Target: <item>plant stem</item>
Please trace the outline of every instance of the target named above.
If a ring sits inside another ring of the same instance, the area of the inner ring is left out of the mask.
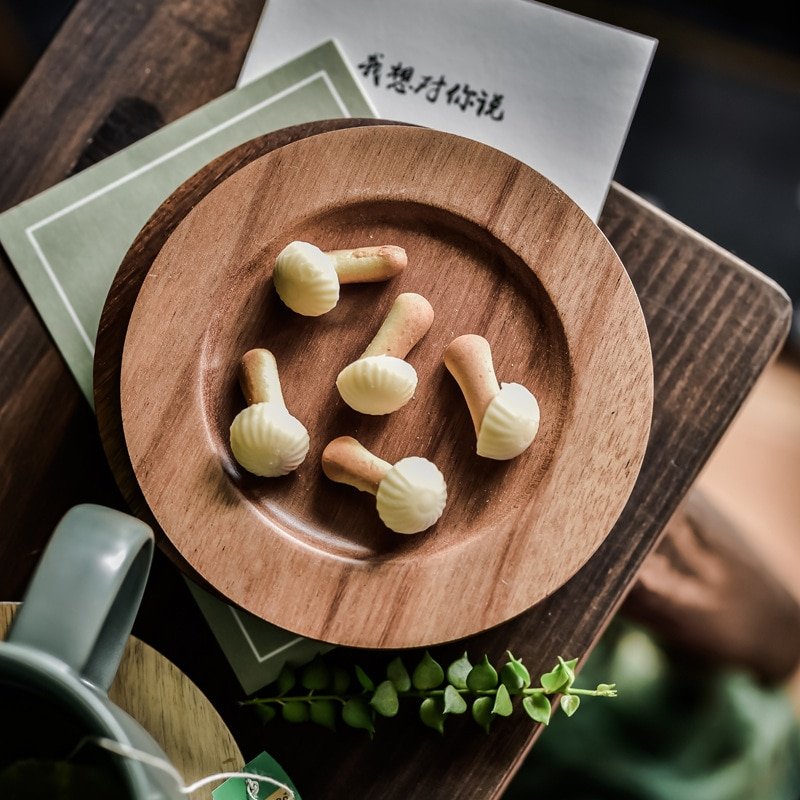
[[[348,700],[357,697],[365,697],[370,694],[368,693],[335,695],[310,693],[301,695],[284,695],[272,697],[254,698],[242,702],[241,705],[261,705],[277,703],[282,705],[287,702],[306,702],[312,700],[326,700],[337,701],[343,704]],[[430,690],[411,690],[397,692],[398,698],[418,698],[443,697],[446,689],[432,689]],[[467,688],[458,688],[454,687],[459,694],[478,697],[496,695],[498,687],[485,690],[474,690]],[[513,694],[512,696],[528,696],[536,694],[547,694],[542,687],[530,687]],[[597,691],[589,690],[570,689],[569,693],[588,694],[597,695]]]
[[[256,705],[283,704],[289,702],[306,702],[316,700],[325,700],[338,702],[344,704],[351,699],[366,696],[370,693],[336,695],[332,694],[316,694],[312,692],[304,695],[286,695],[274,697],[254,698],[242,702],[242,705]],[[441,697],[445,694],[445,689],[433,689],[429,690],[412,690],[397,692],[398,698],[420,698]],[[562,694],[569,695],[598,696],[615,696],[616,693],[604,692],[593,689],[585,689],[570,687],[563,690]],[[485,690],[472,690],[468,688],[455,688],[459,694],[478,697],[496,695],[498,687]],[[550,696],[543,687],[527,687],[511,695],[526,697],[539,694]]]
[[[241,702],[241,705],[265,705],[273,703],[277,703],[282,705],[287,702],[300,702],[312,700],[327,700],[339,702],[343,704],[349,699],[358,695],[328,695],[310,693],[305,695],[283,696],[260,698],[254,698]]]

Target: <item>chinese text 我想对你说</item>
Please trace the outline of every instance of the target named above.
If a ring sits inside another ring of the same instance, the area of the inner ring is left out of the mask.
[[[450,83],[444,75],[417,74],[414,67],[398,62],[384,69],[384,55],[380,53],[371,53],[358,66],[359,72],[377,87],[382,85],[388,90],[392,90],[400,94],[421,95],[430,103],[441,102],[458,107],[463,113],[473,109],[477,117],[485,116],[495,121],[502,121],[505,111],[502,107],[504,96],[498,93],[490,94],[482,89],[474,89],[467,83],[456,82]]]

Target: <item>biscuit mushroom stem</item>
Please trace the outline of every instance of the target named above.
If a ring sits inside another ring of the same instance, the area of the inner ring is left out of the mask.
[[[381,482],[393,465],[374,455],[355,439],[348,436],[342,436],[330,442],[322,453],[322,467],[326,476],[335,482],[347,484],[361,491],[376,495]]]
[[[248,351],[241,359],[239,373],[240,386],[248,406],[263,402],[275,403],[281,407],[286,408],[281,388],[276,361],[273,355],[269,350],[259,348]]]
[[[477,435],[479,435],[484,416],[491,402],[501,390],[494,369],[490,345],[485,338],[474,334],[467,334],[458,337],[445,349],[444,358],[445,365],[457,382],[464,396]]]
[[[306,457],[309,447],[309,435],[303,424],[288,412],[281,389],[276,361],[272,353],[264,348],[247,351],[240,362],[239,377],[241,387],[248,406],[237,414],[230,427],[230,444],[233,455],[237,462],[249,472],[264,477],[275,477],[287,474],[297,468]]]
[[[364,247],[347,250],[326,251],[326,255],[331,259],[341,284],[368,282],[378,282],[388,280],[403,271],[407,265],[407,253],[402,247],[391,245],[380,245],[382,246]]]
[[[445,479],[435,464],[425,458],[414,456],[403,458],[393,465],[386,462],[372,454],[355,439],[346,436],[337,438],[328,444],[322,454],[322,468],[327,477],[336,482],[344,483],[375,496],[378,515],[383,523],[394,532],[404,534],[415,534],[428,529],[441,517],[447,500],[447,489]]]
[[[540,417],[538,402],[535,397],[526,387],[516,383],[503,383],[499,385],[495,375],[489,343],[482,337],[470,334],[458,337],[446,348],[444,358],[446,366],[458,383],[466,400],[476,434],[476,452],[480,456],[496,460],[508,460],[519,455],[530,446],[538,432]]]
[[[319,316],[333,309],[338,303],[341,283],[385,281],[403,270],[407,262],[406,253],[401,247],[390,245],[324,252],[312,243],[295,240],[286,245],[276,258],[272,276],[276,291],[285,305],[297,313],[308,316]]]
[[[402,293],[396,298],[392,307],[377,333],[360,358],[384,355],[404,359],[410,351],[423,337],[431,327],[434,317],[434,312],[429,302],[417,293]]]
[[[394,412],[403,406],[413,397],[418,381],[416,371],[404,358],[430,328],[434,317],[433,309],[425,298],[415,293],[403,293],[398,296],[383,323],[370,344],[358,359],[345,367],[338,375],[336,385],[343,400],[354,410],[371,415],[381,415]]]

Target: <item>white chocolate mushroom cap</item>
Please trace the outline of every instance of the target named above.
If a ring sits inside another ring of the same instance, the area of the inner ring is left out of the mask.
[[[492,400],[484,415],[477,439],[477,455],[496,460],[508,460],[522,453],[533,441],[538,431],[540,418],[538,402],[532,393],[522,385],[515,383],[502,383],[500,391]]]
[[[381,415],[390,413],[402,407],[413,397],[417,384],[417,373],[413,366],[401,359],[392,356],[378,355],[359,359],[345,367],[337,377],[336,384],[342,398],[350,407],[359,412],[370,415]]]
[[[306,429],[301,422],[275,403],[262,402],[247,407],[236,416],[230,428],[230,443],[233,454],[239,464],[253,474],[264,477],[277,477],[295,470],[305,458],[309,448],[309,437]]]
[[[418,533],[430,527],[440,518],[447,500],[447,488],[443,475],[435,465],[427,459],[419,457],[408,457],[400,460],[390,469],[380,483],[376,497],[378,514],[385,525],[395,532],[406,534]]]
[[[277,292],[282,301],[292,310],[305,316],[319,316],[329,311],[336,306],[339,298],[339,280],[332,259],[315,245],[300,241],[294,241],[287,245],[277,257],[273,274],[273,281]]]

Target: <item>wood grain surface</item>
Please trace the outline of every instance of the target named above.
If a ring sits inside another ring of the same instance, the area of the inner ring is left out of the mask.
[[[533,671],[549,668],[556,655],[585,655],[617,609],[669,519],[760,374],[784,342],[792,311],[787,296],[759,273],[616,184],[612,186],[599,224],[624,262],[642,303],[654,353],[655,403],[649,447],[633,495],[610,536],[586,566],[558,592],[526,614],[463,644],[475,655],[484,651],[499,659],[506,647],[525,658]],[[168,121],[233,87],[263,3],[259,0],[196,0],[147,0],[122,6],[109,0],[79,0],[65,25],[0,123],[0,143],[6,179],[0,185],[0,207],[5,208],[67,176],[122,98],[138,97]],[[165,557],[157,554],[135,632],[163,653],[198,684],[224,717],[248,759],[265,749],[280,760],[307,798],[352,796],[497,798],[540,731],[520,716],[509,719],[489,737],[478,735],[472,726],[455,724],[444,739],[420,730],[416,719],[394,720],[381,727],[375,742],[345,730],[337,736],[305,726],[265,728],[237,705],[242,692],[181,578]],[[0,270],[0,556],[0,591],[6,599],[18,599],[58,518],[74,503],[90,500],[123,507],[104,458],[94,419],[6,260]],[[117,148],[129,144],[132,123],[115,126]],[[370,664],[370,653],[341,649],[341,658]],[[456,648],[433,648],[443,660]],[[156,253],[162,242],[148,242]]]
[[[638,300],[621,262],[602,234],[574,203],[539,174],[498,151],[463,138],[415,127],[375,125],[312,136],[257,159],[208,193],[173,232],[150,267],[131,316],[123,354],[120,395],[125,438],[139,484],[161,528],[189,565],[226,599],[290,631],[339,644],[389,648],[427,645],[462,638],[516,616],[563,584],[593,553],[611,529],[633,486],[645,450],[652,408],[652,368],[648,337]],[[372,499],[325,480],[319,463],[323,446],[342,434],[354,435],[391,464],[409,455],[424,455],[440,467],[448,481],[448,506],[434,529],[413,537],[395,536],[379,522]],[[512,462],[478,459],[468,410],[441,357],[455,336],[477,331],[489,339],[498,376],[528,386],[538,397],[543,422],[534,445]],[[308,428],[312,445],[304,465],[286,478],[267,480],[246,474],[229,453],[228,428],[244,402],[236,378],[242,353],[264,345],[276,355],[287,406]],[[420,378],[415,398],[394,415],[360,416],[345,406],[334,388],[338,371],[358,357],[399,293],[420,292],[437,310],[433,326],[409,357]],[[411,264],[391,282],[345,287],[335,310],[315,319],[289,312],[274,292],[270,276],[276,256],[288,242],[299,238],[332,250],[367,244],[398,244],[408,252]]]
[[[244,763],[241,753],[229,730],[207,698],[176,666],[136,637],[130,637],[115,679],[109,691],[110,699],[143,726],[153,737],[188,784],[213,773],[240,770]],[[18,604],[14,603],[0,603],[0,640],[5,638]],[[197,800],[210,797],[215,784],[198,790],[189,796]]]

